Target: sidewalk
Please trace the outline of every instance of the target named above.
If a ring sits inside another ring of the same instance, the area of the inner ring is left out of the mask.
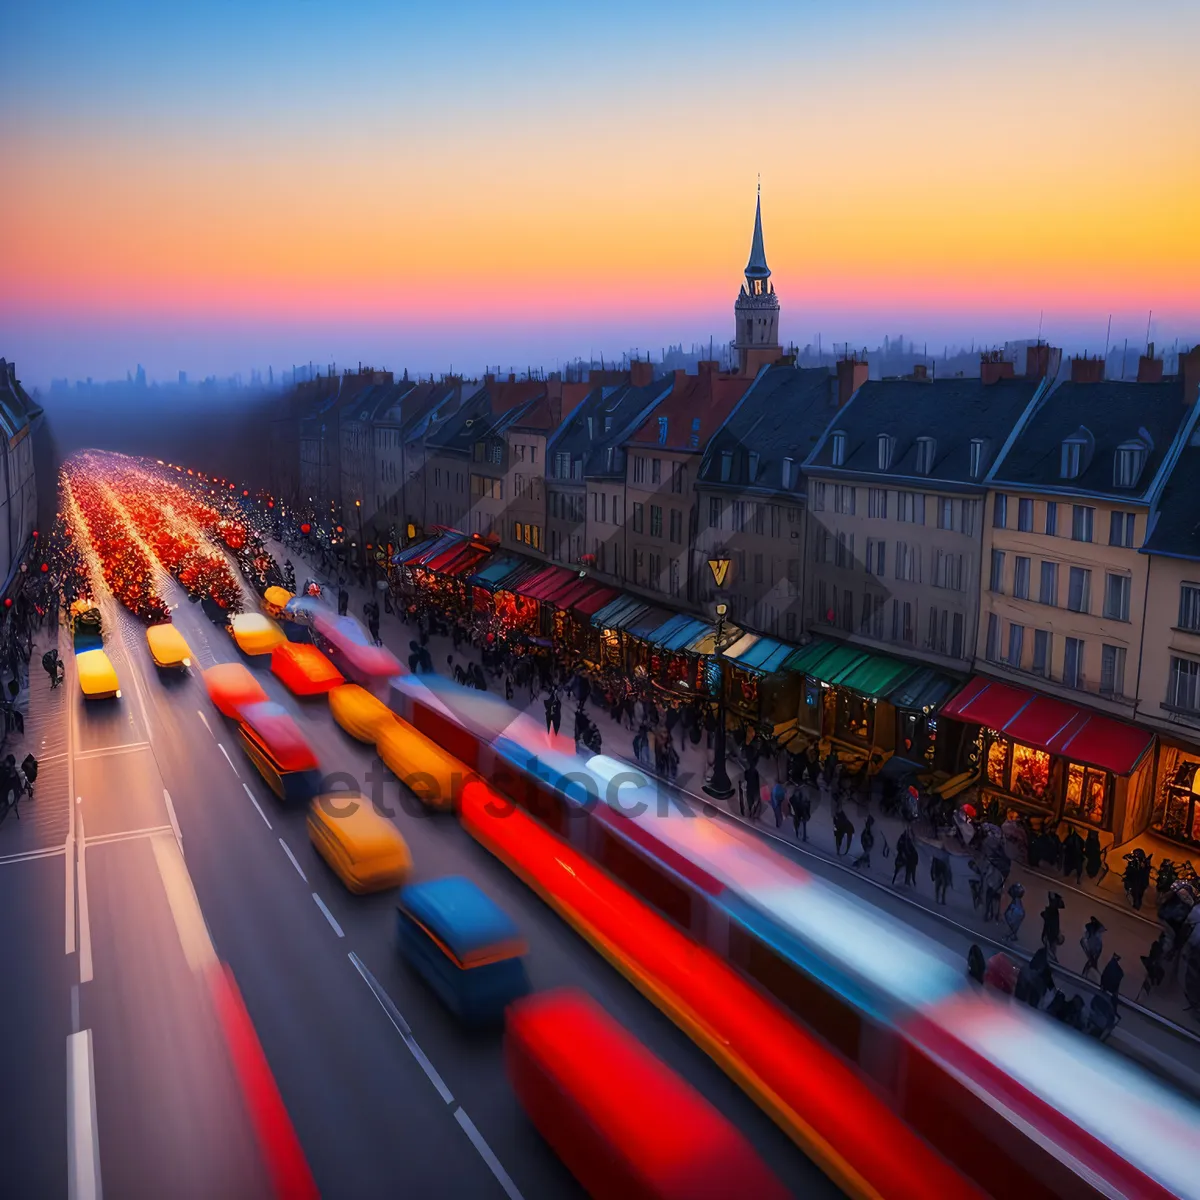
[[[1007,887],[1018,882],[1024,886],[1025,919],[1015,944],[1005,941],[1009,929],[1002,920],[985,922],[971,900],[969,859],[964,850],[951,851],[952,883],[943,906],[936,902],[930,873],[933,845],[918,832],[918,863],[915,885],[905,886],[901,869],[894,884],[895,846],[904,826],[900,820],[882,815],[876,800],[848,802],[843,808],[856,828],[850,852],[839,856],[834,842],[832,801],[823,786],[814,802],[805,843],[796,838],[790,818],[785,815],[778,827],[771,805],[764,803],[755,822],[739,811],[737,794],[725,802],[714,801],[701,791],[708,772],[706,745],[693,746],[688,739],[681,751],[677,727],[674,744],[680,753],[678,777],[667,783],[702,805],[715,807],[785,845],[791,854],[811,855],[857,873],[979,941],[987,958],[998,949],[1024,960],[1041,946],[1042,912],[1050,892],[1058,892],[1066,903],[1060,917],[1063,940],[1054,974],[1065,992],[1079,986],[1086,957],[1079,943],[1086,923],[1094,914],[1105,927],[1100,968],[1117,952],[1125,972],[1121,996],[1200,1038],[1200,1012],[1187,1012],[1180,984],[1171,972],[1161,988],[1139,996],[1145,973],[1140,960],[1160,933],[1151,889],[1139,914],[1126,903],[1120,880],[1120,860],[1110,863],[1110,874],[1099,887],[1085,875],[1078,886],[1073,876],[1034,870],[1014,860],[1002,899],[1001,912],[1009,902]],[[649,776],[655,773],[634,758],[631,730],[610,718],[608,711],[589,702],[587,713],[601,731],[603,753],[629,762]],[[402,662],[406,661],[417,630],[385,612],[381,615],[380,637]],[[466,643],[454,652],[451,639],[433,635],[428,644],[435,670],[444,675],[449,654],[462,664],[479,659],[479,652]],[[874,817],[875,841],[869,864],[854,866],[861,853],[860,835],[869,814]],[[545,719],[541,696],[530,701],[527,689],[518,688],[512,703],[540,722]],[[361,620],[364,601],[382,594],[347,583],[350,614]],[[743,772],[732,739],[728,741],[727,771],[736,789]],[[758,762],[759,779],[767,791],[776,780],[775,760],[764,758]],[[563,730],[572,728],[574,701],[564,700]],[[289,553],[279,544],[272,544],[281,564]],[[325,577],[309,564],[306,574],[325,581]],[[298,579],[305,573],[292,555]],[[336,603],[336,582],[332,581],[331,603]],[[1095,971],[1088,978],[1093,987],[1098,981]]]

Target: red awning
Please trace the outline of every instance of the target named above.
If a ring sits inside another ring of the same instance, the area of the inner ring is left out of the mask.
[[[581,616],[591,617],[602,608],[615,599],[619,594],[618,590],[596,584],[594,590],[578,598],[571,606],[572,611]]]
[[[1153,735],[1132,725],[1103,716],[1063,701],[975,676],[942,710],[943,715],[988,726],[1014,739],[1075,761],[1100,767],[1119,775],[1130,774],[1151,744]]]
[[[540,600],[546,599],[576,577],[575,573],[559,567],[549,566],[518,585],[515,590],[521,595],[531,599]]]
[[[566,610],[572,607],[575,602],[594,591],[597,586],[590,578],[580,578],[576,576],[556,590],[548,599],[559,609]]]

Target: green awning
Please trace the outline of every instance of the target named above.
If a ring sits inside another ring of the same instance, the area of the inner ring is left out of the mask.
[[[819,662],[834,650],[839,648],[839,644],[826,639],[816,638],[811,643],[793,652],[785,661],[782,669],[806,674],[810,674]]]
[[[884,655],[868,654],[863,660],[855,664],[830,682],[847,688],[875,700],[885,698],[893,689],[917,670],[913,665]]]
[[[852,690],[872,699],[888,698],[910,678],[923,673],[921,668],[887,655],[869,651],[860,647],[823,638],[816,638],[812,643],[794,652],[784,661],[782,669],[802,673],[818,681]]]

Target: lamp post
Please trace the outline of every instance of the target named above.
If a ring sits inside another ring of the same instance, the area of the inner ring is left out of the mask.
[[[722,601],[716,605],[717,624],[714,645],[714,656],[717,666],[718,707],[717,724],[714,748],[714,763],[712,775],[703,788],[705,793],[716,799],[725,800],[732,796],[734,790],[726,770],[726,712],[723,679],[723,666],[720,661],[725,619],[729,607]]]

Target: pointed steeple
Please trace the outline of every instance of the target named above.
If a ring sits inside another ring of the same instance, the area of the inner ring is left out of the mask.
[[[750,257],[745,271],[745,275],[748,281],[769,279],[771,272],[766,261],[763,239],[761,209],[761,179],[758,185],[758,193],[754,229]]]

